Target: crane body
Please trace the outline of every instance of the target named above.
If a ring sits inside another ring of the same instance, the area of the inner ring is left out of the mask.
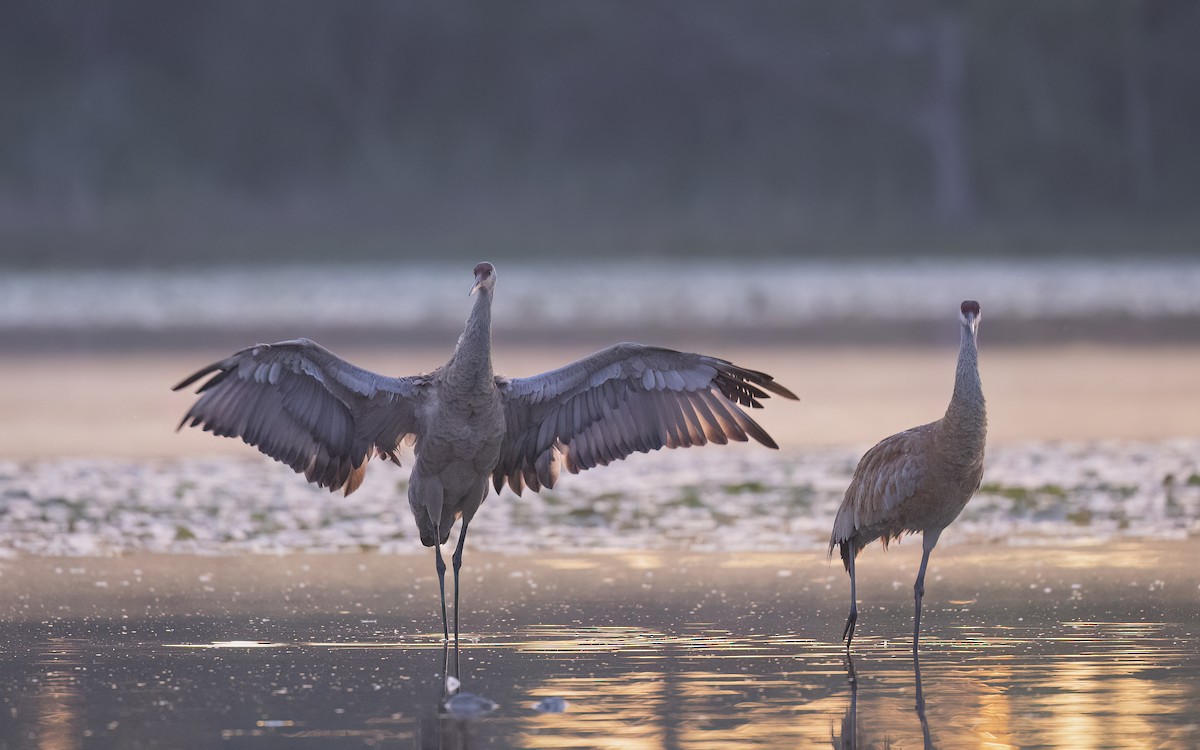
[[[944,529],[956,519],[981,484],[986,437],[986,406],[978,369],[977,331],[981,313],[978,303],[969,299],[960,305],[960,342],[954,390],[944,418],[888,437],[870,449],[860,460],[835,519],[830,541],[830,554],[836,547],[851,580],[851,605],[843,635],[848,649],[853,638],[857,617],[855,558],[866,546],[878,538],[886,548],[890,541],[906,533],[922,533],[923,556],[914,587],[915,606],[913,648],[917,650],[925,574],[930,554]]]

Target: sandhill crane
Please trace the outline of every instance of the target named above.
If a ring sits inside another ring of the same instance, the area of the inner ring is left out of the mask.
[[[200,396],[180,423],[240,439],[305,475],[307,481],[348,495],[360,486],[370,457],[385,457],[398,464],[397,450],[402,439],[415,438],[415,459],[408,489],[409,501],[423,545],[434,547],[444,638],[448,639],[444,561],[440,551],[456,519],[463,521],[453,558],[456,642],[459,629],[459,572],[468,525],[489,491],[489,477],[498,493],[506,482],[515,492],[554,487],[562,465],[572,474],[626,457],[635,452],[753,439],[773,449],[778,445],[740,406],[759,408],[769,392],[790,399],[797,398],[767,375],[714,357],[628,343],[614,345],[559,369],[526,378],[506,378],[493,375],[491,352],[491,309],[497,273],[491,262],[476,265],[470,295],[479,292],[450,360],[432,373],[406,377],[385,377],[351,365],[310,340],[300,339],[248,348],[201,369],[173,387],[176,391],[211,375],[196,391]]]
[[[850,610],[842,636],[849,650],[857,621],[855,558],[865,546],[880,538],[884,544],[906,533],[923,533],[923,554],[914,588],[915,609],[912,651],[917,652],[925,573],[929,557],[943,530],[957,517],[981,483],[986,435],[986,413],[978,367],[977,331],[981,313],[979,303],[968,299],[960,304],[961,333],[954,391],[944,418],[888,437],[869,450],[860,460],[835,518],[829,551],[839,546],[841,558],[850,577]]]

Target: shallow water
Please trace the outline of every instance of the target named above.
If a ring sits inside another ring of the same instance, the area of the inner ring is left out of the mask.
[[[313,555],[223,557],[21,558],[0,563],[3,641],[0,681],[9,718],[0,726],[0,747],[106,747],[498,747],[705,748],[709,747],[1190,748],[1200,743],[1200,579],[1194,542],[1052,548],[954,547],[934,553],[927,581],[919,692],[910,649],[911,585],[920,545],[868,550],[860,560],[860,617],[852,673],[838,643],[849,595],[845,574],[818,554],[770,554],[466,555],[461,688],[500,705],[483,717],[446,713],[433,567],[427,556]],[[534,711],[532,705],[549,697],[566,699],[562,713]]]

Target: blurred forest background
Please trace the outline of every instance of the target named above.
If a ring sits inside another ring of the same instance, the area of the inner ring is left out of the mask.
[[[1056,0],[1052,2],[735,2],[650,0],[462,2],[158,0],[33,0],[6,4],[0,36],[0,250],[5,267],[185,265],[217,261],[410,260],[422,258],[772,256],[861,258],[912,252],[977,256],[1194,253],[1199,236],[1200,4],[1189,0]]]

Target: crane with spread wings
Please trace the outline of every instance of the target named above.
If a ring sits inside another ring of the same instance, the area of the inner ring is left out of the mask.
[[[307,338],[251,347],[197,371],[174,387],[176,391],[201,381],[198,398],[180,423],[242,440],[298,472],[317,485],[348,495],[360,486],[370,457],[382,457],[399,464],[398,449],[404,439],[414,440],[415,459],[408,488],[409,501],[423,545],[434,547],[444,638],[449,639],[445,590],[445,563],[440,549],[458,518],[462,524],[452,559],[454,578],[454,633],[459,636],[459,574],[467,528],[492,486],[498,492],[506,484],[516,492],[554,487],[562,468],[575,473],[627,457],[631,453],[752,439],[773,449],[778,445],[741,407],[759,408],[770,393],[793,400],[797,397],[766,374],[713,357],[627,343],[615,345],[558,369],[527,378],[505,378],[493,374],[491,351],[491,307],[497,275],[492,263],[478,263],[471,295],[478,294],[450,361],[429,374],[389,378],[354,366]]]

